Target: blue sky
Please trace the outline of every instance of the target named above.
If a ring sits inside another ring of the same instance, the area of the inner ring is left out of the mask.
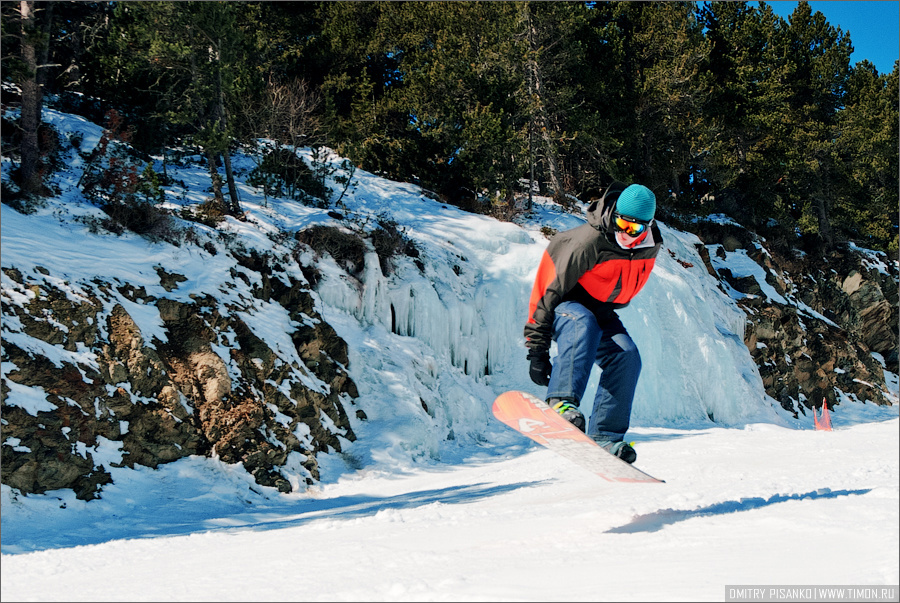
[[[838,27],[844,32],[849,32],[854,51],[851,57],[851,65],[866,59],[875,65],[879,73],[890,73],[900,53],[900,1],[809,1],[811,9],[822,13],[830,25]],[[797,1],[767,1],[777,15],[787,19],[797,6]]]

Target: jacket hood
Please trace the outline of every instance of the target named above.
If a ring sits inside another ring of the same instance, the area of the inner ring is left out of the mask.
[[[618,182],[613,182],[608,188],[601,199],[591,202],[587,210],[587,222],[598,231],[606,233],[612,233],[612,218],[617,200],[622,191],[626,188],[625,184]]]

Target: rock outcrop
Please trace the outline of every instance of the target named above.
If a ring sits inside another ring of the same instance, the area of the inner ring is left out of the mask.
[[[749,316],[744,339],[757,365],[768,395],[796,414],[812,407],[820,408],[824,400],[830,408],[839,402],[838,392],[878,404],[889,404],[883,368],[898,374],[898,268],[896,260],[846,245],[826,252],[819,250],[813,253],[774,244],[734,224],[701,223],[693,229],[706,245],[701,251],[709,272],[729,288],[739,293],[739,304]],[[710,253],[724,257],[740,250],[765,270],[765,281],[783,301],[768,297],[754,276],[735,276],[726,269],[715,269]],[[873,352],[881,356],[884,366],[873,356]]]
[[[2,421],[3,439],[2,482],[27,494],[65,488],[73,489],[80,499],[93,499],[111,478],[107,467],[157,466],[190,455],[214,456],[227,463],[241,463],[259,484],[287,491],[318,479],[317,451],[341,451],[341,440],[355,440],[345,411],[359,394],[346,369],[348,363],[347,346],[318,314],[307,285],[283,274],[270,258],[253,254],[239,258],[233,275],[251,282],[252,298],[244,308],[230,307],[212,295],[196,296],[190,301],[148,294],[143,287],[98,278],[90,283],[64,284],[40,267],[26,273],[16,267],[4,269]],[[268,311],[291,319],[293,350],[272,350],[241,317]],[[176,291],[185,277],[155,268],[165,291]],[[158,333],[143,333],[135,312],[159,315]]]

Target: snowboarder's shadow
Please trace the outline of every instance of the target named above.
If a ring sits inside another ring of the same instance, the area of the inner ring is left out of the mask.
[[[265,513],[247,513],[229,517],[219,526],[215,520],[204,522],[203,531],[215,529],[235,529],[268,530],[303,525],[315,520],[343,520],[374,516],[380,513],[392,513],[434,504],[448,505],[474,502],[478,500],[503,494],[523,488],[537,486],[549,480],[539,480],[498,485],[479,483],[436,489],[419,491],[387,497],[361,495],[345,496],[330,499],[305,501],[300,506],[303,510],[298,513],[285,513],[286,509],[282,508],[275,512]]]
[[[781,495],[777,494],[767,498],[755,497],[745,498],[735,501],[726,501],[695,509],[687,510],[666,509],[643,515],[636,516],[627,524],[607,530],[607,533],[631,533],[660,531],[663,527],[679,522],[699,517],[706,517],[752,510],[784,502],[802,500],[836,498],[841,496],[858,495],[864,495],[872,489],[844,490],[833,491],[827,488],[823,488],[818,490],[802,494]]]

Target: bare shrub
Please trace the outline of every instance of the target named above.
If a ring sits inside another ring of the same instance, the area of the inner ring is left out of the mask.
[[[350,273],[357,275],[362,272],[364,265],[364,260],[366,249],[365,243],[359,235],[338,227],[317,225],[297,233],[296,237],[298,241],[310,247],[318,253],[326,253],[330,255],[343,267]]]

